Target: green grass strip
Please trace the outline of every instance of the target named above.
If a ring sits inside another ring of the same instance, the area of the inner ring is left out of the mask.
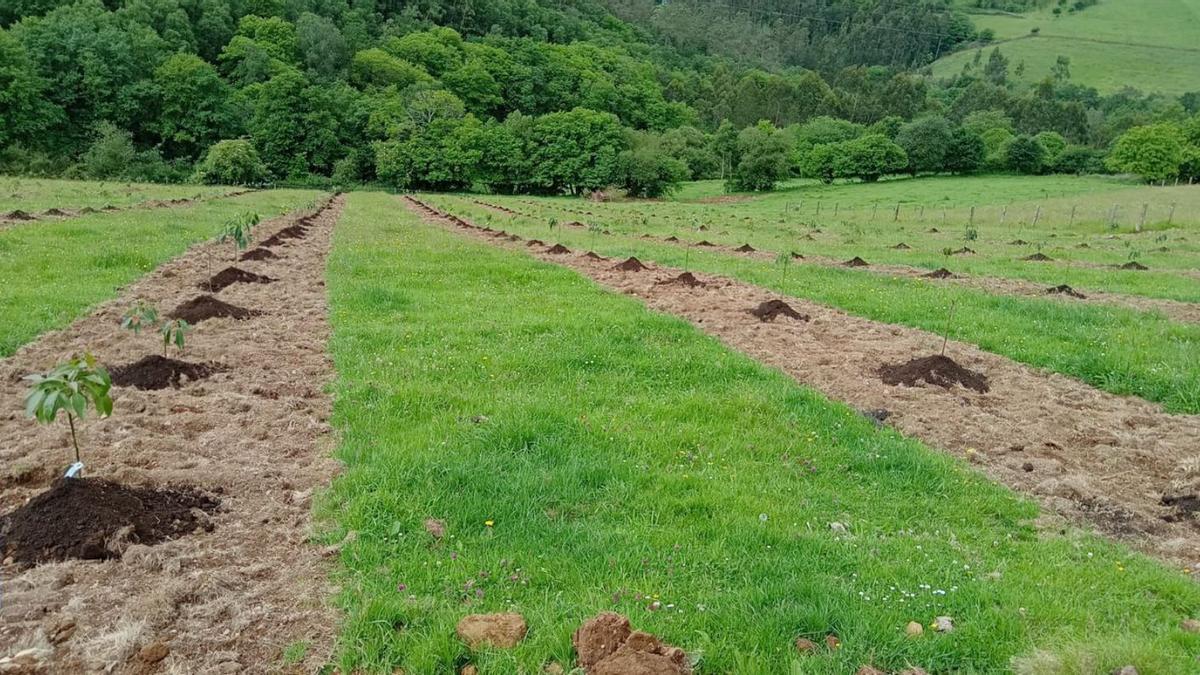
[[[253,211],[266,219],[315,201],[321,193],[296,190],[278,190],[209,201],[186,207],[93,214],[64,221],[49,221],[23,224],[0,230],[0,352],[2,358],[42,333],[65,326],[99,303],[115,297],[120,288],[181,253],[190,245],[215,235],[225,220],[243,211]]]
[[[1074,305],[1054,300],[998,295],[975,289],[919,279],[893,277],[850,269],[798,264],[788,264],[786,281],[780,264],[694,248],[689,252],[678,246],[627,236],[603,236],[572,228],[556,227],[552,232],[545,222],[493,213],[457,197],[433,196],[428,200],[462,216],[525,236],[560,242],[570,248],[617,256],[629,255],[695,271],[724,275],[794,296],[806,298],[874,320],[911,326],[940,334],[946,330],[952,304],[955,308],[949,336],[1014,360],[1073,377],[1116,395],[1134,395],[1159,403],[1171,412],[1200,413],[1200,326],[1174,322],[1161,315],[1102,305]]]
[[[337,230],[328,275],[334,333],[331,347],[338,375],[334,418],[346,467],[324,504],[332,541],[357,533],[341,550],[340,599],[346,612],[337,665],[345,672],[450,672],[470,660],[486,673],[538,672],[550,660],[571,666],[571,632],[601,609],[627,613],[635,625],[702,656],[700,672],[845,674],[867,661],[887,670],[917,664],[933,672],[1000,673],[1042,649],[1072,672],[1103,672],[1132,662],[1142,672],[1191,673],[1200,638],[1180,631],[1179,620],[1200,607],[1200,588],[1183,575],[1096,537],[1034,530],[1037,509],[958,462],[883,428],[704,336],[679,319],[649,312],[635,300],[603,292],[575,273],[425,225],[385,194],[353,193]],[[466,613],[519,610],[531,625],[527,639],[515,649],[471,654],[454,636],[454,625]],[[818,640],[833,631],[845,641],[842,649],[802,658],[791,647],[799,634]],[[908,640],[903,629],[910,620],[928,624],[939,614],[954,617],[955,631]],[[447,536],[438,543],[422,527],[427,517],[445,519]]]

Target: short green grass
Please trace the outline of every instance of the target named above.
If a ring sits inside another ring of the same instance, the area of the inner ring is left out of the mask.
[[[69,209],[80,209],[86,207],[100,209],[106,206],[123,207],[150,200],[216,196],[234,191],[232,187],[196,185],[164,185],[111,181],[105,182],[49,179],[9,176],[0,176],[0,216],[14,210],[36,213],[52,208]]]
[[[682,321],[646,311],[637,301],[601,291],[574,273],[422,224],[388,195],[353,193],[337,229],[329,268],[338,455],[348,464],[324,504],[331,541],[358,532],[341,550],[340,596],[346,615],[337,665],[345,672],[452,672],[470,660],[484,673],[538,672],[547,661],[571,665],[570,632],[602,609],[628,613],[634,624],[700,656],[700,673],[848,673],[868,662],[889,670],[913,664],[935,672],[1008,672],[1018,657],[1059,664],[1041,672],[1100,673],[1131,663],[1144,673],[1195,673],[1200,637],[1181,632],[1178,621],[1200,610],[1200,588],[1182,575],[1094,536],[1033,529],[1037,509],[953,460],[883,428],[707,338]],[[454,637],[454,624],[466,613],[520,611],[531,625],[526,640],[514,650],[471,653]],[[819,639],[833,631],[844,641],[842,649],[799,658],[790,646],[797,635]],[[953,616],[955,631],[908,640],[902,631],[909,620],[928,624],[938,615]],[[437,543],[421,525],[427,517],[444,519],[448,535]]]
[[[0,322],[0,357],[6,356],[45,331],[62,328],[100,302],[113,298],[120,288],[185,250],[187,246],[215,235],[224,221],[239,213],[252,210],[266,219],[315,201],[321,194],[315,191],[277,190],[220,199],[167,210],[141,210],[87,215],[62,221],[46,221],[0,229]]]
[[[957,307],[948,335],[1020,362],[1068,375],[1115,394],[1131,394],[1163,404],[1170,411],[1200,413],[1200,326],[1170,321],[1161,315],[1099,305],[1076,305],[1055,300],[1001,295],[919,279],[886,276],[847,268],[790,264],[785,282],[780,265],[730,254],[680,247],[636,236],[637,232],[655,231],[649,218],[614,230],[625,234],[603,235],[572,227],[549,228],[549,219],[507,216],[487,210],[464,198],[442,195],[427,198],[453,213],[530,238],[559,241],[575,251],[592,249],[604,255],[637,257],[671,266],[729,276],[768,288],[830,305],[874,320],[903,324],[939,333],[946,330],[949,307]],[[555,211],[559,223],[581,216]],[[573,207],[596,211],[597,205],[575,202]],[[529,200],[513,201],[518,208],[532,210]],[[689,236],[708,236],[712,231]]]
[[[971,17],[977,27],[994,29],[1002,52],[1010,61],[1009,76],[1016,78],[1015,69],[1018,63],[1025,62],[1025,71],[1020,80],[1031,84],[1047,77],[1059,55],[1071,58],[1072,81],[1111,93],[1128,86],[1144,91],[1176,95],[1200,90],[1195,74],[1200,71],[1200,0],[1101,0],[1098,4],[1083,11],[1055,17],[1052,13],[1054,2],[1040,10],[1022,15],[1000,14],[976,14]],[[947,55],[932,65],[936,77],[954,76],[975,56],[975,49]],[[984,48],[984,63],[993,46]],[[1030,31],[1040,29],[1036,36]]]

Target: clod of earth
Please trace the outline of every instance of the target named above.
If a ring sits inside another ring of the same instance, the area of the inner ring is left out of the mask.
[[[502,648],[512,648],[526,636],[527,626],[525,619],[518,613],[470,614],[460,620],[456,626],[456,634],[472,649],[487,646]]]
[[[110,373],[113,386],[132,387],[142,390],[159,390],[171,387],[179,387],[185,382],[195,381],[207,378],[220,369],[211,365],[186,362],[158,355],[148,355],[133,363],[111,368]]]
[[[13,210],[4,215],[5,219],[12,220],[18,220],[23,221],[34,220],[36,217],[22,210]]]
[[[1016,239],[1008,243],[1011,245],[1020,246],[1024,246],[1029,245],[1029,242],[1021,239]]]
[[[803,637],[797,637],[794,643],[796,650],[802,654],[810,654],[814,652],[818,649],[818,645],[810,639]]]
[[[1142,264],[1135,261],[1131,261],[1120,266],[1119,269],[1126,270],[1130,270],[1145,271],[1149,269],[1148,267]]]
[[[680,241],[678,237],[674,236],[670,236],[665,239],[665,241],[672,242],[676,242]]]
[[[897,250],[909,250],[912,248],[904,242],[901,242],[890,248]]]
[[[865,267],[870,265],[864,260],[860,257],[856,256],[855,257],[843,263],[844,266],[851,267]]]
[[[797,259],[802,260],[806,257],[805,256],[796,252],[791,252],[789,256],[793,259]]]
[[[879,373],[883,382],[890,385],[920,386],[919,381],[949,389],[956,383],[980,393],[987,393],[990,388],[987,377],[982,374],[963,367],[950,358],[942,355],[915,358],[904,364],[885,365],[880,368]]]
[[[533,239],[528,241],[526,245],[530,247],[537,246],[542,246],[545,244],[541,240]]]
[[[950,251],[951,255],[969,255],[977,253],[974,250],[967,247],[963,247],[956,250]]]
[[[607,259],[592,251],[588,251],[583,257],[595,260],[605,260]]]
[[[1053,259],[1045,255],[1040,252],[1022,258],[1022,260],[1027,261],[1052,261]]]
[[[241,256],[240,260],[245,261],[261,261],[275,259],[279,257],[268,249],[259,247],[247,252]]]
[[[547,248],[546,253],[551,254],[569,254],[570,250],[564,246],[560,244],[556,244],[548,249]]]
[[[209,280],[198,285],[201,289],[211,292],[217,292],[236,283],[272,283],[275,279],[243,270],[236,267],[228,267],[215,275]]]
[[[635,257],[629,257],[629,258],[616,265],[614,269],[622,271],[634,272],[650,269]]]
[[[210,318],[231,318],[237,320],[243,320],[260,315],[260,311],[247,309],[226,303],[210,295],[201,295],[180,305],[168,314],[168,318],[177,319],[182,319],[193,325]]]
[[[127,547],[134,544],[152,545],[191,533],[200,528],[211,531],[213,523],[205,516],[218,509],[219,501],[190,488],[155,489],[126,486],[98,478],[57,479],[49,489],[0,519],[0,532],[4,555],[25,566],[74,558],[87,559],[110,559],[120,557]]]
[[[928,230],[927,229],[927,233],[939,233],[940,231],[935,227]]]
[[[810,321],[809,315],[802,315],[789,305],[781,300],[773,299],[762,303],[749,312],[763,322],[774,321],[778,316],[783,316],[802,321]]]
[[[1075,290],[1066,283],[1046,289],[1045,294],[1060,294],[1079,299],[1086,299],[1085,295]]]
[[[955,275],[945,268],[940,268],[932,272],[922,275],[923,277],[928,278],[941,279],[954,278]]]
[[[702,287],[707,285],[698,279],[690,272],[684,272],[674,278],[658,282],[661,284],[675,284],[690,287]]]
[[[51,208],[44,211],[42,215],[47,216],[67,216],[71,214],[59,208]]]
[[[755,252],[756,250],[748,244],[744,244],[736,249],[733,249],[737,252],[742,252],[744,253]]]
[[[700,240],[702,241],[696,243],[696,246],[711,247],[716,245],[706,240]]]
[[[578,664],[590,675],[688,675],[693,671],[683,649],[667,645],[651,634],[632,630],[628,618],[612,612],[603,612],[582,625],[572,636],[572,642],[576,650]]]

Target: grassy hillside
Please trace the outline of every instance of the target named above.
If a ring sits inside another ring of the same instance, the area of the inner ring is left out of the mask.
[[[1022,15],[1004,14],[978,14],[971,16],[979,29],[994,29],[1002,51],[1010,60],[1010,77],[1020,61],[1025,61],[1024,81],[1034,82],[1046,77],[1059,54],[1071,57],[1072,81],[1094,87],[1107,94],[1128,85],[1149,92],[1180,94],[1200,89],[1196,75],[1200,70],[1200,0],[1101,0],[1099,4],[1083,11],[1054,17],[1051,6]],[[949,76],[959,72],[975,56],[972,49],[947,56],[934,64],[934,75]]]

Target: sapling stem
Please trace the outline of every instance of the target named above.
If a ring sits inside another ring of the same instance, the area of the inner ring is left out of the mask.
[[[941,350],[941,356],[944,357],[948,342],[948,336],[957,304],[957,299],[951,303],[951,304],[944,332],[943,344]]]
[[[67,413],[68,420],[74,449],[76,462],[81,462],[79,447],[77,441],[76,432],[72,413],[68,412]]]

